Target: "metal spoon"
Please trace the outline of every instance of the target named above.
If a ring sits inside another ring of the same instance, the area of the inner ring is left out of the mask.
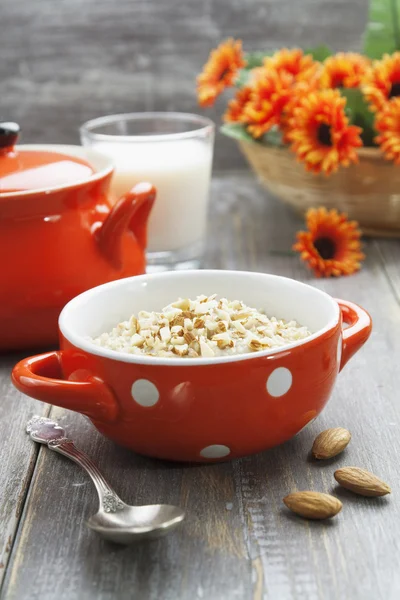
[[[26,429],[32,440],[45,444],[51,449],[70,458],[87,471],[95,486],[99,496],[99,511],[87,521],[88,527],[100,534],[104,538],[113,542],[126,545],[145,538],[155,538],[165,535],[180,524],[185,516],[184,511],[178,507],[164,504],[139,506],[131,506],[124,503],[106,481],[101,473],[91,459],[83,452],[76,448],[72,440],[66,437],[64,429],[51,419],[35,416],[28,423]]]

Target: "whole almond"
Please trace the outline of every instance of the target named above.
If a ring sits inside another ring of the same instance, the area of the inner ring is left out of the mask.
[[[379,497],[391,493],[391,489],[388,485],[373,474],[363,469],[356,467],[345,467],[335,471],[334,476],[337,482],[343,487],[359,495],[370,497]]]
[[[342,510],[342,503],[336,498],[330,495],[323,493],[311,491],[304,491],[291,493],[283,499],[284,504],[293,512],[305,518],[310,519],[320,520],[333,517]]]
[[[317,459],[329,459],[341,453],[348,445],[351,439],[351,433],[347,430],[338,426],[337,428],[332,428],[321,432],[316,438],[312,447],[312,455]]]

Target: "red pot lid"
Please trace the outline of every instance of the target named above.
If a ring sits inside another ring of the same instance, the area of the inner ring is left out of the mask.
[[[80,182],[88,179],[96,170],[86,160],[70,155],[49,151],[19,149],[15,144],[19,133],[19,126],[15,123],[4,123],[0,124],[0,194],[22,191],[30,191],[47,188],[52,188]]]

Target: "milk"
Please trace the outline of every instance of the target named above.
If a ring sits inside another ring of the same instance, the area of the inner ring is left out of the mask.
[[[203,140],[183,139],[171,141],[162,141],[158,137],[158,141],[134,142],[104,142],[98,141],[91,143],[93,148],[109,156],[114,161],[115,169],[110,190],[117,198],[124,194],[137,183],[147,181],[153,184],[157,190],[157,197],[150,217],[148,229],[148,252],[174,251],[185,248],[202,240],[205,234],[209,188],[212,160],[212,145]]]

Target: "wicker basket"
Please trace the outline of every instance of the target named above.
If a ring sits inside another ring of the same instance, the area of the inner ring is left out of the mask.
[[[359,152],[360,160],[358,164],[342,169],[328,177],[306,172],[303,164],[297,162],[295,157],[288,149],[267,147],[255,143],[240,141],[239,145],[251,166],[267,189],[302,215],[309,207],[324,206],[346,212],[350,218],[358,221],[365,235],[391,237],[400,237],[400,168],[383,158],[379,150],[374,148],[362,148]]]

